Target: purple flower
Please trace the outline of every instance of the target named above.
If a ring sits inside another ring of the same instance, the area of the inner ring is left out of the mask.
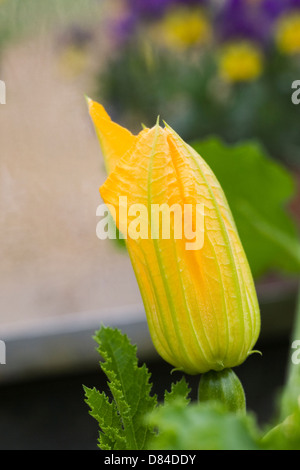
[[[216,21],[217,30],[220,38],[223,41],[234,39],[244,39],[257,41],[263,44],[267,41],[270,24],[269,20],[256,5],[250,4],[244,0],[227,0],[225,5],[218,15]]]
[[[262,8],[263,14],[264,14],[270,18],[275,19],[279,17],[282,14],[293,9],[300,9],[300,0],[263,0],[262,3]]]

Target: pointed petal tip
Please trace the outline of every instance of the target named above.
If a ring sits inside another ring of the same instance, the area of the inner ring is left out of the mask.
[[[112,121],[104,106],[100,103],[96,101],[95,101],[86,95],[84,95],[88,106],[89,112],[93,120],[104,119],[108,121]]]
[[[93,101],[88,95],[84,94],[84,96],[86,103],[88,107],[89,112],[93,103]]]

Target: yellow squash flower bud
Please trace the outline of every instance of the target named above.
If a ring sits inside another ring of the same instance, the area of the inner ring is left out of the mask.
[[[157,125],[150,129],[144,129],[135,137],[125,129],[112,122],[102,106],[89,100],[90,113],[99,136],[109,175],[99,191],[107,207],[114,207],[113,214],[116,224],[125,237],[128,250],[143,300],[151,337],[156,348],[161,357],[176,368],[190,374],[204,373],[210,370],[221,370],[239,365],[247,358],[257,340],[260,329],[260,315],[254,283],[244,251],[230,210],[224,194],[214,174],[197,152],[187,144],[167,125],[163,128]],[[130,236],[133,226],[140,229],[140,236]]]

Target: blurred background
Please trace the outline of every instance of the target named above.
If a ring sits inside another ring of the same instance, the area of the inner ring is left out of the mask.
[[[100,371],[92,335],[102,324],[120,327],[138,346],[139,357],[147,362],[152,373],[155,391],[160,394],[173,378],[167,373],[171,369],[157,357],[150,340],[138,287],[126,251],[122,245],[110,240],[101,241],[96,238],[96,208],[101,202],[98,189],[106,177],[99,145],[87,111],[85,94],[104,104],[114,120],[138,133],[142,124],[153,126],[158,114],[187,141],[199,149],[219,178],[231,205],[255,277],[262,313],[262,332],[258,346],[264,357],[252,356],[238,370],[248,395],[249,406],[263,424],[274,412],[272,403],[283,383],[290,350],[289,339],[294,319],[300,268],[299,224],[300,220],[299,176],[300,172],[300,107],[292,103],[292,83],[300,78],[300,0],[77,0],[1,0],[0,5],[0,79],[6,83],[6,104],[0,104],[0,339],[6,342],[6,365],[0,365],[0,448],[5,449],[96,449],[97,429],[84,402],[82,384],[107,388]]]

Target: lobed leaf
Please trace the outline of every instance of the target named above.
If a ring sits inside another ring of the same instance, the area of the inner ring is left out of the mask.
[[[96,389],[91,390],[85,387],[86,401],[91,409],[90,414],[98,421],[100,428],[99,446],[103,449],[110,450],[114,449],[123,450],[140,450],[144,449],[152,431],[144,422],[144,416],[153,410],[157,403],[157,397],[151,395],[150,375],[145,365],[139,366],[136,354],[136,347],[131,344],[127,336],[116,329],[102,327],[96,334],[95,339],[98,344],[98,351],[104,360],[100,365],[108,380],[108,385],[112,395],[112,401],[103,393],[99,393]]]

